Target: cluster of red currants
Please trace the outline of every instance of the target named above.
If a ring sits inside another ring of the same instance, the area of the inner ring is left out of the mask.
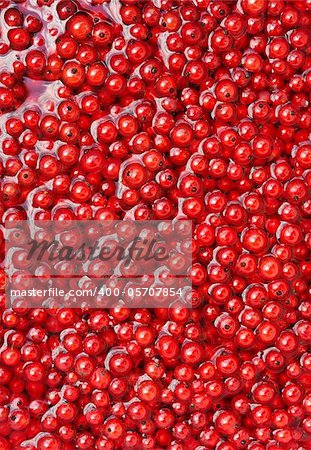
[[[134,450],[157,449],[180,450],[305,450],[310,448],[311,422],[311,306],[310,302],[311,252],[311,111],[310,0],[14,0],[0,0],[1,25],[0,40],[0,223],[29,218],[39,220],[189,219],[193,221],[192,262],[193,310],[178,305],[170,309],[132,309],[117,307],[106,310],[25,308],[21,304],[6,310],[3,293],[1,299],[0,344],[0,450]],[[0,259],[4,260],[4,237],[0,234]],[[0,268],[0,289],[4,292],[5,272]]]

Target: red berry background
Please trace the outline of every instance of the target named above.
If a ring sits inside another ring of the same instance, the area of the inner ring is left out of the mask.
[[[154,220],[184,218],[193,220],[193,308],[93,310],[5,308],[4,293],[1,298],[0,383],[0,450],[149,449],[190,450],[306,450],[311,448],[311,321],[310,289],[311,211],[311,109],[310,0],[190,0],[133,0],[0,0],[0,127],[1,222],[31,218],[42,220],[117,219]],[[4,272],[2,268],[0,289],[4,292]],[[1,260],[4,256],[4,240],[1,234]]]

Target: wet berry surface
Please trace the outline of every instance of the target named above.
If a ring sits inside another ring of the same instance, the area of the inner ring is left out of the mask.
[[[1,303],[0,356],[0,450],[149,449],[190,450],[306,450],[310,448],[311,421],[311,307],[310,303],[311,251],[311,111],[310,0],[244,0],[142,1],[0,0],[0,173],[1,179],[0,222],[28,219],[45,220],[144,220],[189,219],[193,221],[192,264],[193,308],[147,309],[52,309],[16,307],[5,308],[3,268],[0,273]],[[4,259],[4,237],[0,235],[0,257]]]

